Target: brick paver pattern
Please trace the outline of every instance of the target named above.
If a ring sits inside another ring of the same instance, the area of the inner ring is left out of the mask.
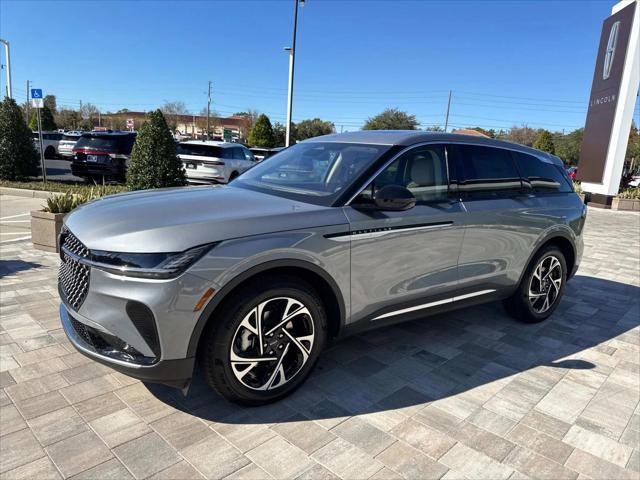
[[[292,397],[262,408],[243,408],[227,403],[209,390],[198,375],[187,398],[178,390],[141,383],[81,356],[66,339],[58,320],[57,256],[36,251],[26,242],[2,246],[0,269],[1,304],[0,443],[0,478],[177,478],[354,478],[611,479],[640,478],[640,214],[590,210],[586,227],[584,260],[577,276],[568,283],[563,300],[550,320],[538,325],[518,324],[505,314],[499,302],[373,331],[340,342],[324,353],[312,376]]]

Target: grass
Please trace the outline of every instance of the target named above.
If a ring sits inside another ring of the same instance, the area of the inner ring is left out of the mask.
[[[101,195],[108,195],[128,191],[128,188],[124,185],[91,185],[83,183],[69,182],[49,181],[45,184],[41,181],[12,181],[0,180],[0,187],[5,187],[23,189],[64,193],[68,193],[85,196],[95,192],[99,188]]]

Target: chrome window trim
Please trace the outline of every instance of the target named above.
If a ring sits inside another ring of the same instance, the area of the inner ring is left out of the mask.
[[[449,186],[451,188],[447,145],[453,144],[494,148],[508,151],[509,152],[521,152],[533,156],[541,161],[555,165],[554,163],[550,161],[538,152],[529,152],[523,151],[517,148],[511,148],[501,145],[494,145],[477,142],[473,142],[466,140],[435,140],[418,143],[408,146],[392,157],[372,175],[367,180],[364,184],[343,206],[350,206],[351,202],[386,168],[394,161],[404,154],[415,148],[431,145],[443,145],[445,149],[445,159],[447,171],[447,178]],[[521,181],[525,180],[518,171]],[[517,163],[514,158],[514,162],[517,169]]]

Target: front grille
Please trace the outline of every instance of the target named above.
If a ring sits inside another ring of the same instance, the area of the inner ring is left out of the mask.
[[[67,255],[62,250],[63,247],[75,255],[82,258],[89,258],[90,252],[65,226],[61,233],[60,241],[61,253],[61,262],[58,276],[58,280],[61,294],[64,300],[73,310],[77,311],[83,303],[88,293],[90,278],[90,267],[81,263]]]

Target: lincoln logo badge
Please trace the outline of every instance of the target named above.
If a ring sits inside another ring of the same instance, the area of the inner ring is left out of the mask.
[[[606,49],[606,53],[604,61],[603,72],[603,80],[607,80],[610,76],[611,70],[613,63],[615,52],[619,29],[620,21],[617,21],[612,25]]]

